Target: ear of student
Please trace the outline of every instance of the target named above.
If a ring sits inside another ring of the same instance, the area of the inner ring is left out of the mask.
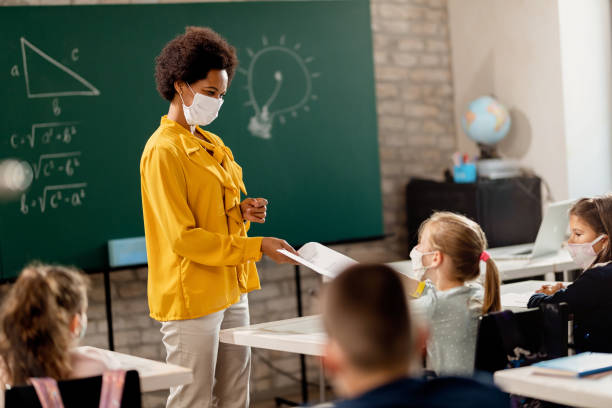
[[[341,366],[342,354],[341,350],[338,345],[333,339],[329,339],[324,348],[324,354],[321,359],[321,363],[323,366],[326,372],[333,374],[339,371],[339,367]]]
[[[71,333],[77,334],[79,330],[81,324],[80,320],[80,316],[77,314],[75,314],[70,321],[70,323],[69,328]]]
[[[444,259],[444,254],[440,251],[439,250],[434,253],[433,265],[431,266],[437,267],[441,265]]]

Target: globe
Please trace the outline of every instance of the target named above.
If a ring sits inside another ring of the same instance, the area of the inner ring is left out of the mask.
[[[511,119],[507,109],[498,101],[490,96],[481,96],[469,104],[468,110],[463,116],[461,121],[463,130],[469,138],[481,145],[492,147],[504,138],[507,134],[511,125]]]

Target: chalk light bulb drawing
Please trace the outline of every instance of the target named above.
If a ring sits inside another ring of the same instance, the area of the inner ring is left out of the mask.
[[[310,112],[309,102],[318,100],[318,96],[312,93],[312,79],[321,76],[318,72],[311,73],[306,65],[313,61],[314,57],[303,58],[297,51],[301,48],[301,44],[297,43],[292,47],[285,46],[285,36],[281,36],[279,45],[269,45],[266,36],[262,37],[263,48],[256,52],[247,48],[247,53],[251,59],[248,68],[239,71],[247,77],[247,88],[249,99],[244,105],[253,106],[254,114],[249,120],[248,129],[253,136],[265,139],[272,139],[272,129],[276,117],[281,124],[286,124],[286,114],[296,118],[300,110]],[[301,88],[297,84],[302,81],[303,90],[292,102],[286,99],[279,103],[279,95],[283,86],[292,86],[293,90]],[[255,81],[270,80],[270,76],[274,81],[274,86],[272,90],[255,92]],[[284,67],[287,68],[287,57],[295,67],[285,74],[282,68],[273,68],[274,60],[279,60],[278,66],[281,66],[280,59],[284,59]],[[264,58],[268,59],[263,67],[261,65]]]

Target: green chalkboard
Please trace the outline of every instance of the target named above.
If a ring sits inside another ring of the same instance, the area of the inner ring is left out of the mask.
[[[221,33],[236,47],[241,63],[219,116],[209,129],[222,137],[243,167],[248,195],[267,197],[270,203],[267,224],[252,226],[251,235],[277,235],[296,245],[309,241],[331,242],[380,236],[383,231],[369,1],[315,1],[39,7],[2,7],[0,14],[0,66],[2,113],[0,124],[0,158],[15,157],[30,163],[35,175],[31,189],[16,201],[0,204],[0,254],[3,278],[11,277],[31,259],[75,264],[91,271],[108,267],[107,240],[144,235],[140,199],[139,161],[142,149],[169,105],[155,92],[154,59],[165,44],[189,25],[209,26]]]

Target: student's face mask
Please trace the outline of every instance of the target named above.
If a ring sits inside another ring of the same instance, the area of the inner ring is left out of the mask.
[[[78,337],[79,337],[79,340],[82,340],[85,336],[86,331],[88,322],[87,314],[83,312],[80,316],[80,329]]]
[[[601,235],[593,241],[589,243],[575,244],[568,244],[567,249],[573,260],[578,266],[584,270],[591,266],[597,257],[597,254],[593,246],[598,242],[605,237],[605,235]]]
[[[186,106],[180,93],[179,95],[181,99],[186,122],[193,127],[198,125],[202,126],[206,126],[213,122],[217,117],[220,109],[223,103],[223,99],[219,98],[219,99],[207,96],[193,91],[189,84],[186,84],[194,95],[194,97],[191,106]]]
[[[410,253],[410,258],[412,262],[412,267],[411,276],[415,279],[420,281],[425,273],[427,269],[431,268],[431,266],[424,266],[422,262],[423,256],[436,253],[435,251],[422,253],[417,247],[414,247]]]

